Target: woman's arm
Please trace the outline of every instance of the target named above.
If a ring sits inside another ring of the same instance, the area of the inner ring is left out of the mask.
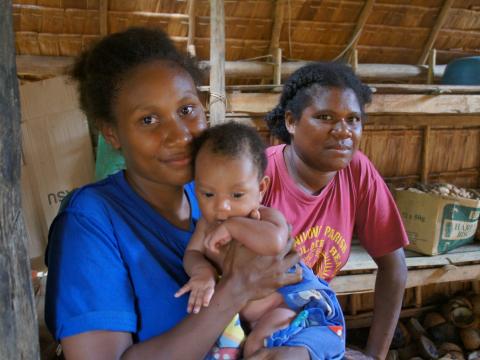
[[[259,208],[260,216],[260,220],[248,217],[231,217],[220,224],[207,234],[206,239],[207,246],[213,251],[215,251],[215,244],[219,242],[226,242],[226,238],[234,239],[260,255],[275,255],[281,252],[284,248],[287,242],[289,234],[288,225],[282,213],[275,209],[266,207]]]
[[[299,261],[298,255],[291,250],[292,241],[279,256],[259,256],[237,242],[232,242],[228,249],[224,263],[223,276],[217,285],[216,290],[209,307],[204,309],[198,314],[190,315],[168,332],[138,344],[133,344],[131,335],[123,332],[95,331],[64,338],[61,342],[67,359],[100,359],[104,360],[115,359],[203,359],[221,333],[236,313],[240,311],[248,301],[257,299],[267,296],[280,287],[301,281],[301,272],[287,273],[287,270]]]
[[[407,278],[407,270],[403,248],[400,248],[389,254],[378,258],[374,258],[378,268],[375,286],[373,318],[365,351],[365,354],[376,359],[385,359],[387,354],[400,313],[405,286]]]

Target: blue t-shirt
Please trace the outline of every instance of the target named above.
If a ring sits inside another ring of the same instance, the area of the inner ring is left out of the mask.
[[[50,229],[47,262],[49,270],[47,285],[45,315],[47,326],[57,340],[79,333],[96,330],[123,331],[133,333],[135,341],[143,341],[167,331],[173,327],[186,316],[188,294],[179,298],[174,298],[174,293],[189,280],[182,263],[184,252],[200,214],[192,184],[185,185],[185,191],[191,204],[192,220],[189,231],[178,229],[155,211],[147,202],[137,195],[125,180],[124,172],[120,171],[104,180],[76,190],[55,219]]]

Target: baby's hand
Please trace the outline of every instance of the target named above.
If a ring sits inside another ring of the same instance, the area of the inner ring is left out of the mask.
[[[218,254],[220,248],[230,242],[232,238],[227,228],[224,224],[219,224],[208,231],[204,239],[204,246],[213,253]]]
[[[181,288],[175,293],[174,297],[179,297],[188,292],[190,292],[187,309],[187,313],[198,313],[202,306],[207,307],[209,304],[214,292],[215,280],[212,276],[208,275],[198,275],[190,278],[190,280]]]

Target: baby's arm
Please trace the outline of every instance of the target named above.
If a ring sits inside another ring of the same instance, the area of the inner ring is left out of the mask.
[[[199,312],[202,306],[207,307],[214,293],[215,281],[217,277],[217,272],[213,265],[205,258],[203,242],[207,225],[203,219],[199,219],[195,231],[191,238],[184,255],[183,262],[186,273],[190,276],[190,280],[181,288],[175,293],[175,297],[179,297],[188,292],[190,292],[187,311],[197,313]]]
[[[205,240],[205,244],[212,252],[218,252],[218,234],[228,234],[231,238],[236,240],[255,252],[261,255],[276,255],[284,249],[288,240],[289,232],[287,223],[282,213],[275,209],[266,207],[259,207],[260,219],[249,217],[231,217],[220,224],[213,230],[207,233]],[[220,238],[224,239],[226,235],[220,235]]]

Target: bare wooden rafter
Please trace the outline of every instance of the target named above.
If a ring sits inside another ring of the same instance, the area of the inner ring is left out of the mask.
[[[369,16],[372,11],[375,0],[367,0],[367,1],[362,9],[361,13],[357,21],[355,28],[349,41],[347,46],[349,51],[349,58],[353,57],[355,51],[362,32],[364,28]]]
[[[425,63],[436,39],[444,23],[450,9],[454,1],[455,0],[445,0],[443,4],[442,8],[433,27],[431,31],[428,39],[425,45],[421,55],[417,63],[420,65],[426,64]]]
[[[274,19],[269,50],[270,54],[274,53],[275,49],[279,48],[281,32],[284,16],[284,6],[285,0],[276,0],[275,2]]]

